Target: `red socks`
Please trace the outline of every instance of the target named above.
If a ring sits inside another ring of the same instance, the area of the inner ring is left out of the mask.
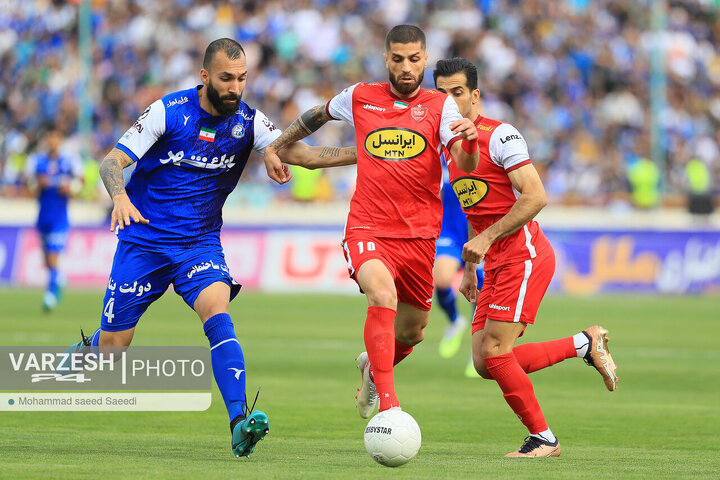
[[[389,308],[372,306],[368,308],[364,331],[364,340],[370,363],[372,367],[373,376],[379,400],[379,412],[399,405],[394,388],[393,364],[396,357],[395,346],[394,321],[396,311]],[[400,360],[406,356],[401,354]]]
[[[413,347],[403,343],[395,339],[395,349],[393,365],[394,366],[401,362],[405,358],[413,351]]]
[[[483,359],[490,373],[502,390],[506,401],[521,421],[528,429],[531,434],[536,434],[547,430],[548,426],[535,396],[532,384],[528,376],[518,362],[513,352]]]
[[[569,358],[573,358],[577,356],[577,352],[575,348],[573,337],[568,337],[563,339],[541,342],[529,343],[518,345],[512,351],[516,358],[518,363],[525,373],[531,373],[553,365]]]

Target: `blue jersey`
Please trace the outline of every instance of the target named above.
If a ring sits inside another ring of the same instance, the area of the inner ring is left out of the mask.
[[[174,245],[179,246],[219,244],[222,208],[228,195],[235,187],[253,149],[260,153],[282,133],[262,113],[241,102],[236,114],[229,117],[213,116],[199,106],[198,87],[169,94],[152,104],[115,145],[138,163],[126,187],[131,202],[150,223],[146,225],[133,223],[118,232],[121,240],[148,246]]]
[[[39,194],[39,211],[37,223],[37,228],[42,232],[52,232],[63,231],[69,229],[68,212],[68,197],[59,191],[60,185],[69,183],[74,178],[82,177],[81,167],[78,158],[61,153],[53,156],[47,153],[41,153],[30,157],[26,166],[26,173],[30,176],[37,178],[42,176],[49,180],[49,186],[41,188]]]
[[[442,227],[437,246],[441,246],[445,243],[450,244],[451,239],[453,244],[459,245],[461,250],[464,243],[468,241],[468,222],[457,197],[449,182],[449,175],[445,162],[442,162],[443,168],[443,183],[441,191],[441,198],[443,206]]]

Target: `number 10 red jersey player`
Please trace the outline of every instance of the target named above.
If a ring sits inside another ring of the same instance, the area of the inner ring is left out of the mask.
[[[422,341],[432,301],[435,242],[441,227],[442,207],[439,195],[442,180],[440,151],[443,146],[451,152],[457,167],[466,172],[472,171],[478,163],[477,131],[473,122],[461,115],[455,101],[446,94],[420,87],[427,61],[424,32],[414,25],[398,25],[391,29],[386,38],[385,64],[389,72],[389,83],[359,83],[347,88],[324,105],[314,107],[303,114],[275,141],[264,151],[267,173],[282,176],[282,165],[276,153],[288,145],[309,135],[330,120],[344,120],[355,128],[357,151],[357,186],[352,200],[342,243],[350,274],[367,298],[368,306],[364,330],[366,351],[357,356],[357,364],[362,374],[362,385],[356,398],[358,411],[362,418],[370,418],[378,399],[380,412],[400,405],[394,389],[393,367],[411,353],[413,346]]]

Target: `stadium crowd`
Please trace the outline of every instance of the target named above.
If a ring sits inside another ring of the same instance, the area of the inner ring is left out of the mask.
[[[385,34],[392,25],[405,22],[421,26],[428,36],[429,68],[425,75],[425,87],[432,87],[432,68],[438,59],[463,55],[480,66],[485,115],[512,123],[525,135],[533,159],[544,180],[551,203],[591,205],[656,205],[655,196],[631,196],[634,188],[660,188],[669,196],[688,192],[688,162],[695,159],[707,178],[692,187],[720,194],[720,17],[713,0],[668,1],[667,30],[659,35],[651,32],[651,0],[474,0],[228,0],[92,0],[92,143],[83,146],[77,127],[79,97],[84,88],[79,79],[78,1],[35,0],[27,2],[0,2],[0,196],[24,195],[22,169],[28,154],[42,147],[43,133],[53,124],[66,134],[65,148],[76,153],[87,150],[85,198],[105,198],[96,165],[147,105],[164,94],[199,83],[197,68],[206,44],[222,35],[235,38],[245,46],[250,76],[243,99],[284,127],[309,107],[323,103],[345,86],[363,80],[387,81],[387,74],[382,57]],[[297,173],[295,186],[279,187],[267,180],[261,162],[253,163],[228,203],[264,206],[278,200],[345,200],[353,192],[354,170]],[[666,52],[667,102],[660,111],[661,140],[665,155],[659,172],[649,161],[651,145],[650,55],[657,45]],[[310,139],[317,144],[352,145],[353,133],[335,121]]]

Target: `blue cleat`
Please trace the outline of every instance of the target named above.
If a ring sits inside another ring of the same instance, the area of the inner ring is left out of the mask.
[[[262,440],[269,432],[269,421],[267,415],[261,411],[254,411],[245,418],[240,416],[236,417],[231,423],[232,441],[232,450],[236,457],[249,457],[258,441]]]

